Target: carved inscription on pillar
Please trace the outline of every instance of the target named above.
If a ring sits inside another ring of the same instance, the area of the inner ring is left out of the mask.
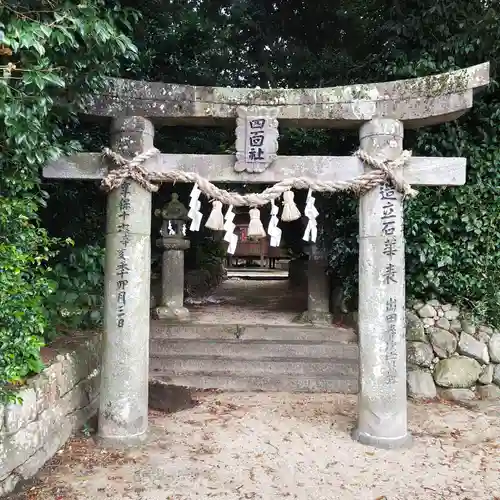
[[[131,206],[130,197],[130,182],[124,182],[120,188],[120,196],[118,212],[119,224],[118,222],[117,229],[120,234],[118,253],[118,258],[116,270],[117,319],[117,327],[121,329],[125,326],[125,311],[127,296],[128,275],[130,271],[128,264],[126,252],[130,242],[130,224],[126,221],[130,215]]]
[[[380,228],[383,239],[383,251],[384,261],[381,267],[383,284],[388,288],[387,298],[384,305],[385,311],[385,350],[383,354],[386,381],[391,384],[397,382],[397,373],[398,345],[401,341],[398,337],[400,333],[398,326],[400,307],[405,305],[398,303],[398,295],[392,288],[401,286],[401,282],[404,278],[404,270],[397,264],[402,260],[397,257],[398,252],[402,252],[403,236],[401,229],[401,220],[399,208],[395,207],[400,204],[399,195],[391,186],[384,184],[379,187],[379,194],[382,204],[380,216]]]
[[[263,172],[277,157],[279,131],[277,118],[278,112],[278,108],[256,107],[238,107],[237,112],[236,143],[236,159],[235,170],[239,172],[245,171],[252,172]]]

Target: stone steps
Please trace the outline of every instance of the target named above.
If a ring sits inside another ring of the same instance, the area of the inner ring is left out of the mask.
[[[324,374],[320,376],[260,376],[236,375],[232,373],[219,372],[184,374],[174,374],[167,372],[154,372],[154,377],[175,385],[205,389],[216,389],[228,391],[234,391],[251,392],[256,391],[279,392],[321,392],[354,394],[358,392],[358,382],[356,378],[338,375],[328,377]]]
[[[243,391],[335,392],[354,393],[358,391],[358,349],[354,332],[348,329],[333,327],[318,328],[299,325],[284,326],[274,325],[173,325],[159,321],[153,321],[151,327],[150,352],[150,376],[178,385],[182,385],[202,389],[217,389]]]
[[[248,280],[288,280],[288,269],[284,270],[280,269],[252,268],[231,268],[227,269],[227,279],[236,278]]]
[[[295,357],[329,361],[336,358],[342,360],[352,360],[357,362],[358,350],[357,344],[351,343],[329,342],[307,342],[299,340],[290,340],[285,342],[280,340],[262,340],[258,339],[244,340],[237,340],[185,339],[154,338],[151,343],[151,351],[156,356],[216,356],[232,358],[243,358],[247,360],[259,360],[269,358],[288,358]]]
[[[159,371],[163,372],[167,371],[178,374],[198,372],[210,373],[212,371],[220,371],[242,375],[292,375],[296,374],[313,375],[326,373],[331,375],[342,374],[356,377],[358,369],[357,361],[338,358],[320,361],[316,358],[282,357],[264,357],[258,360],[255,356],[249,359],[244,357],[175,355],[164,355],[158,356],[154,351],[150,355],[150,372]]]
[[[334,326],[330,327],[316,327],[305,325],[261,325],[240,323],[236,324],[218,324],[214,323],[198,324],[173,324],[159,320],[153,320],[151,324],[151,338],[186,339],[239,339],[246,340],[255,339],[259,340],[302,341],[310,341],[357,342],[357,336],[352,329]]]

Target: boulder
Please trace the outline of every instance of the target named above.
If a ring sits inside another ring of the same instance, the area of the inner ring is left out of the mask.
[[[457,320],[452,320],[450,323],[450,330],[454,331],[458,333],[462,331],[461,321],[460,323],[460,321],[456,319]]]
[[[169,413],[193,407],[196,403],[191,397],[191,393],[189,389],[185,387],[172,385],[157,379],[151,379],[149,382],[149,389],[148,404],[149,408]]]
[[[469,388],[474,386],[482,372],[482,366],[474,359],[462,356],[456,356],[454,357],[440,360],[435,366],[434,371],[434,380],[438,386],[446,388]]]
[[[456,350],[457,346],[457,342],[456,338],[453,334],[448,331],[441,328],[431,327],[428,331],[430,342],[437,356],[441,358],[446,358],[451,356]]]
[[[418,310],[418,315],[422,318],[432,318],[437,315],[436,314],[436,310],[431,305],[427,304],[426,304]]]
[[[458,351],[462,354],[477,360],[482,364],[488,364],[490,360],[488,352],[488,348],[486,344],[477,340],[469,334],[462,332],[460,336],[460,340],[458,346]]]
[[[500,389],[497,385],[489,384],[490,385],[479,386],[477,389],[477,393],[480,399],[484,400],[487,399],[500,399]]]
[[[408,397],[415,399],[431,399],[435,398],[437,394],[435,385],[432,376],[429,372],[422,370],[413,370],[408,372],[407,379]]]
[[[447,319],[443,317],[441,317],[436,323],[436,327],[449,331],[450,329],[450,321]]]
[[[426,343],[422,342],[407,342],[407,361],[409,365],[413,365],[425,367],[431,367],[434,356],[434,354],[430,345]]]
[[[490,340],[490,335],[482,331],[478,330],[475,335],[475,337],[478,341],[482,342],[486,345],[488,345]]]
[[[488,348],[489,346],[489,354],[491,362],[496,363],[500,363],[500,333],[495,333],[490,337]]]
[[[418,300],[413,303],[412,308],[416,311],[417,311],[422,308],[425,304],[425,303],[419,300]]]
[[[423,342],[428,342],[425,332],[423,323],[420,319],[414,312],[408,311],[406,314],[406,341]]]
[[[455,309],[452,309],[445,312],[444,317],[450,321],[458,318],[460,313],[459,314],[459,310]]]
[[[478,327],[478,331],[488,334],[490,336],[494,333],[493,329],[490,327],[486,325],[481,325]]]
[[[480,384],[487,385],[492,383],[493,379],[494,365],[490,364],[484,366],[481,374],[478,380]]]
[[[441,306],[441,304],[438,300],[434,299],[427,301],[427,304],[435,308]]]
[[[470,401],[476,399],[475,393],[470,389],[457,388],[453,388],[443,389],[441,388],[437,391],[440,398],[451,401]]]

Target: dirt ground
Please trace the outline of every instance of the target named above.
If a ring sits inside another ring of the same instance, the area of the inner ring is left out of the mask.
[[[186,298],[185,303],[190,312],[192,321],[201,324],[238,324],[242,325],[253,324],[280,326],[297,325],[296,320],[307,308],[307,287],[291,286],[287,279],[244,279],[236,277],[231,277],[222,283],[210,296],[200,299]],[[340,326],[352,326],[352,318],[348,315],[336,315],[333,320],[333,324]]]
[[[296,395],[278,393],[234,394],[201,393],[196,396],[200,403],[193,408],[168,415],[155,412],[150,413],[150,433],[147,442],[139,449],[127,452],[106,451],[95,446],[92,438],[78,437],[69,442],[41,472],[35,482],[11,498],[18,500],[80,500],[128,499],[145,500],[232,499],[366,500],[433,499],[490,500],[500,499],[500,405],[452,406],[448,403],[409,403],[410,427],[415,439],[411,449],[386,451],[363,446],[351,440],[349,432],[356,419],[356,396],[318,394]]]

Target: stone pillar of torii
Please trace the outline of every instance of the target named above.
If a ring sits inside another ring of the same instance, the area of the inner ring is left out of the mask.
[[[278,156],[278,125],[345,129],[359,128],[361,149],[373,162],[388,165],[402,157],[404,129],[433,125],[456,119],[473,106],[473,92],[489,84],[489,67],[488,63],[453,72],[411,80],[320,89],[246,89],[185,86],[111,79],[106,93],[89,98],[85,114],[111,118],[111,148],[122,157],[121,167],[141,153],[147,154],[139,169],[153,181],[169,179],[173,172],[196,173],[200,178],[213,183],[243,183],[274,184],[289,178],[299,178],[318,186],[322,183],[349,183],[372,169],[358,157]],[[405,332],[405,273],[402,194],[389,179],[360,195],[359,226],[359,323],[360,373],[358,421],[353,437],[363,443],[384,448],[406,446],[410,440],[407,424]],[[105,444],[131,444],[145,437],[148,425],[147,399],[149,358],[151,190],[136,177],[122,182],[108,194],[105,281],[105,316],[98,435]],[[236,123],[236,155],[153,154],[154,123],[207,125]],[[461,185],[465,183],[466,158],[405,158],[394,173],[400,185]],[[60,159],[46,166],[43,176],[54,179],[104,179],[113,166],[98,153],[87,153]],[[229,234],[228,243],[237,244]],[[261,230],[254,213],[255,225]]]

